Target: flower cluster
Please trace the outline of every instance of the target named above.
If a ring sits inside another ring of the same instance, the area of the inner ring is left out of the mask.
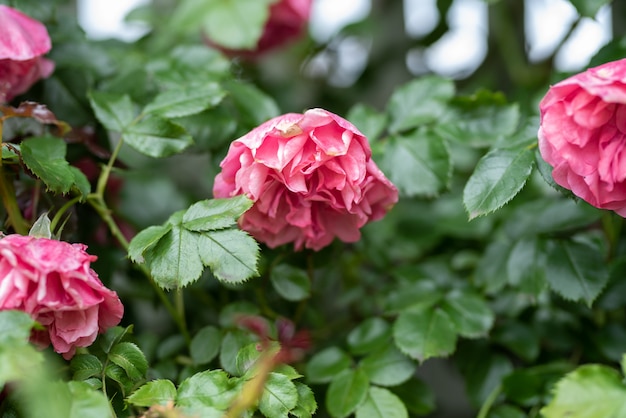
[[[626,58],[593,68],[562,81],[552,86],[540,104],[541,122],[539,133],[539,149],[544,160],[554,167],[552,174],[556,183],[570,190],[576,195],[597,208],[613,210],[626,218]]]
[[[0,104],[10,101],[16,96],[25,92],[39,79],[48,77],[54,69],[54,62],[41,57],[51,49],[51,42],[47,30],[43,24],[8,6],[0,5]]]
[[[48,329],[44,332],[35,332],[33,339],[42,345],[47,345],[51,342],[56,352],[61,353],[66,360],[73,356],[77,347],[85,347],[91,345],[98,334],[119,323],[123,314],[123,306],[115,292],[104,287],[97,275],[90,267],[90,263],[98,258],[87,253],[83,244],[75,244],[43,238],[13,234],[0,238],[0,310],[14,309],[24,311]]]
[[[336,237],[345,242],[356,242],[360,237],[360,228],[370,221],[380,219],[398,200],[398,190],[384,175],[371,158],[371,149],[365,136],[351,123],[326,110],[313,109],[301,114],[287,114],[268,121],[232,143],[226,157],[221,163],[222,171],[215,179],[214,197],[230,197],[244,193],[255,202],[252,208],[241,217],[239,226],[272,248],[292,241],[297,251],[304,247],[319,250],[329,244]]]

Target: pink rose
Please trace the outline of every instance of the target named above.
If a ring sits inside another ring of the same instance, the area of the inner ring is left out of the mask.
[[[262,54],[268,51],[284,45],[300,37],[308,24],[311,8],[312,0],[280,0],[270,6],[269,17],[266,23],[262,34],[255,48],[247,50],[236,50],[225,48],[209,39],[206,40],[208,44],[219,49],[227,55],[241,55],[250,57],[254,57]]]
[[[47,30],[43,24],[27,16],[19,11],[4,5],[0,5],[0,104],[10,101],[16,96],[25,92],[39,79],[48,77],[54,69],[54,63],[41,56],[51,50],[51,42]]]
[[[85,347],[91,345],[98,334],[119,323],[123,314],[123,306],[115,292],[104,287],[97,275],[90,267],[90,263],[97,258],[85,252],[86,246],[82,244],[75,244],[49,239],[14,234],[0,238],[0,310],[14,309],[24,311],[47,328],[47,332],[34,333],[34,340],[45,345],[52,343],[54,350],[68,359],[74,355],[76,347]]]
[[[228,197],[245,194],[256,203],[239,219],[240,227],[272,248],[292,241],[296,250],[306,247],[317,251],[330,244],[336,236],[344,242],[356,242],[360,237],[360,228],[370,221],[380,219],[398,201],[398,191],[379,169],[371,158],[371,150],[365,136],[353,125],[341,117],[322,109],[311,109],[302,114],[288,114],[271,119],[232,143],[225,159],[221,162],[222,172],[216,176],[213,193],[217,197]]]
[[[541,121],[539,132],[539,149],[544,160],[554,167],[552,174],[556,183],[570,190],[575,194],[595,207],[612,210],[626,217],[626,58],[593,68],[562,81],[552,87],[540,103]]]

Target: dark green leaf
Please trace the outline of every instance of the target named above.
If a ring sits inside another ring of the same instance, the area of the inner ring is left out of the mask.
[[[517,287],[523,292],[537,296],[546,288],[545,267],[546,261],[545,242],[539,239],[535,237],[531,238],[522,238],[513,246],[507,262],[507,274],[510,284]]]
[[[111,350],[108,354],[108,359],[113,363],[123,368],[130,379],[135,381],[144,377],[148,368],[148,364],[144,354],[134,343],[126,342],[122,342],[113,346]]]
[[[105,366],[105,373],[106,377],[118,383],[119,386],[124,396],[132,390],[135,384],[133,380],[129,378],[127,373],[122,367],[114,363],[110,363]]]
[[[525,149],[521,151],[505,149],[495,149],[484,155],[478,163],[474,172],[470,177],[465,187],[463,195],[463,201],[470,219],[495,211],[511,200],[523,187],[531,173],[534,165],[534,155],[531,150]]]
[[[416,310],[407,311],[400,314],[395,323],[393,329],[395,342],[399,349],[411,357],[421,362],[429,358],[434,357],[448,356],[454,351],[456,344],[457,337],[454,326],[450,317],[445,311],[436,308],[434,309]]]
[[[388,346],[363,358],[359,366],[367,375],[371,383],[383,386],[395,386],[403,383],[412,377],[415,371],[416,367],[415,363],[408,358],[392,345]]]
[[[391,335],[391,330],[389,325],[384,319],[377,317],[373,317],[367,319],[349,333],[347,340],[350,351],[355,354],[362,354],[369,353],[387,344]]]
[[[487,334],[494,322],[494,315],[485,300],[478,295],[462,292],[458,290],[453,290],[445,296],[441,309],[446,312],[460,335],[469,338],[476,338]]]
[[[367,376],[361,369],[346,369],[335,375],[330,384],[326,396],[326,406],[328,411],[333,418],[341,418],[346,417],[355,411],[365,400],[368,393],[369,383]]]
[[[444,142],[438,135],[423,130],[419,130],[405,136],[394,136],[390,138],[383,157],[380,163],[382,170],[387,173],[391,181],[397,186],[401,193],[407,196],[419,196],[430,197],[435,196],[445,189],[448,185],[451,173],[451,162],[447,147]]]
[[[218,83],[208,83],[203,85],[187,87],[180,89],[172,89],[159,94],[143,110],[143,114],[153,114],[167,118],[175,118],[197,114],[210,107],[216,106],[224,98],[225,93],[221,88]]]
[[[392,133],[396,133],[413,128],[426,123],[434,122],[445,112],[447,102],[454,96],[455,88],[453,81],[434,76],[426,76],[414,80],[396,89],[389,100],[388,108],[388,112],[391,118],[391,123],[389,128]]]
[[[626,388],[619,373],[614,369],[601,365],[583,365],[560,380],[555,387],[554,396],[550,403],[539,411],[547,418],[620,418],[626,416]]]
[[[126,337],[133,332],[133,324],[127,327],[117,326],[109,328],[109,329],[97,339],[104,353],[109,353],[114,345],[120,342]]]
[[[89,95],[90,104],[94,111],[97,118],[107,129],[112,131],[121,132],[131,124],[135,117],[135,107],[128,95],[115,94],[109,93],[92,91]]]
[[[25,140],[21,144],[22,158],[27,167],[39,178],[43,181],[47,189],[55,193],[67,194],[75,185],[81,193],[85,191],[85,183],[89,184],[84,174],[74,167],[70,166],[65,157],[67,147],[65,142],[61,138],[51,137],[32,137]]]
[[[270,276],[270,279],[275,290],[285,299],[291,301],[299,301],[309,297],[311,284],[307,273],[305,270],[285,264],[280,264],[272,268]]]
[[[171,381],[163,379],[159,379],[148,382],[142,386],[127,398],[128,402],[133,405],[143,407],[149,407],[153,405],[166,405],[176,399],[177,393],[176,387]]]
[[[321,351],[320,351],[311,357],[306,366],[306,370],[305,375],[309,383],[329,383],[335,375],[348,368],[351,364],[351,360],[350,356],[338,347],[329,347]]]
[[[287,417],[290,411],[297,406],[298,398],[298,391],[294,383],[286,376],[273,372],[268,375],[263,392],[259,401],[259,409],[267,418],[278,418]]]
[[[416,377],[403,384],[392,388],[391,389],[396,395],[400,397],[406,407],[411,413],[419,415],[427,415],[434,411],[436,406],[435,396],[430,387]]]
[[[498,405],[492,410],[488,416],[488,418],[526,418],[527,414],[519,408],[509,405]]]
[[[103,367],[103,365],[97,357],[91,354],[77,354],[71,359],[70,366],[70,370],[72,373],[72,379],[79,381],[88,379],[88,378],[101,376]]]
[[[548,251],[546,267],[546,278],[551,288],[566,299],[577,301],[584,300],[589,307],[605,286],[609,277],[607,266],[599,249],[588,244],[571,241],[554,241]]]
[[[230,198],[214,199],[201,201],[194,204],[186,211],[183,217],[183,225],[186,229],[199,232],[206,231],[217,230],[235,226],[238,218],[252,206],[252,201],[244,195],[241,195]]]
[[[480,259],[475,272],[475,280],[478,285],[484,287],[486,293],[491,294],[498,292],[505,286],[508,280],[507,271],[507,263],[513,246],[510,241],[496,240],[489,244]]]
[[[495,331],[492,337],[493,341],[503,345],[511,351],[523,359],[529,362],[533,362],[539,354],[540,350],[540,338],[538,332],[534,330],[528,325],[518,322],[507,322]]]
[[[571,4],[575,6],[579,14],[586,17],[595,18],[599,10],[604,6],[612,2],[609,0],[571,0]]]
[[[374,387],[370,387],[368,394],[365,400],[356,411],[356,418],[408,418],[408,412],[404,404],[395,394],[384,388]]]
[[[513,369],[511,362],[508,358],[503,355],[491,353],[483,342],[480,341],[472,346],[466,346],[464,351],[459,353],[458,360],[460,364],[459,368],[465,380],[465,385],[470,399],[474,405],[479,406],[483,404],[492,391],[502,383],[503,378],[509,374]]]
[[[142,263],[145,261],[143,255],[146,250],[154,245],[173,228],[171,224],[167,224],[160,226],[151,226],[143,230],[133,237],[129,245],[128,251],[128,255],[131,260],[137,263]]]
[[[215,326],[206,326],[198,331],[193,338],[190,345],[190,354],[194,364],[199,365],[208,363],[214,359],[219,352],[221,341],[221,333]]]
[[[211,268],[212,272],[219,280],[230,283],[240,283],[245,281],[251,277],[258,275],[256,264],[259,254],[259,248],[257,242],[245,232],[237,229],[224,229],[226,230],[211,231],[200,235],[197,240],[197,246],[202,263]]]
[[[136,150],[145,155],[156,158],[171,156],[181,152],[193,143],[192,139],[181,126],[161,117],[153,116],[147,116],[136,123],[129,126],[122,132],[125,142]]]

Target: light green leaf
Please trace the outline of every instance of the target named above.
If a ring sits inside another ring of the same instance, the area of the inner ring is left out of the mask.
[[[367,356],[360,362],[359,366],[366,374],[369,378],[370,382],[382,386],[394,386],[399,385],[411,378],[415,371],[416,367],[415,363],[390,344],[386,347],[375,352]]]
[[[290,411],[297,406],[298,398],[298,391],[294,383],[287,376],[273,372],[268,375],[263,392],[259,401],[259,409],[267,418],[287,418]]]
[[[88,378],[101,376],[103,365],[96,355],[88,354],[77,354],[71,359],[70,366],[70,370],[72,374],[72,379],[78,381],[87,380]]]
[[[52,239],[51,222],[46,212],[38,218],[32,226],[29,231],[29,236],[33,236],[39,238],[43,238]]]
[[[143,110],[143,114],[153,114],[167,118],[174,118],[193,115],[201,112],[220,103],[226,93],[223,91],[218,83],[213,82],[201,85],[168,90],[157,95]]]
[[[244,195],[240,195],[230,198],[213,199],[200,201],[192,205],[185,213],[183,217],[183,226],[190,231],[208,231],[222,229],[235,226],[239,217],[251,207],[253,202]]]
[[[609,0],[571,0],[571,4],[575,6],[579,14],[586,17],[595,18],[599,10],[604,6],[612,2]]]
[[[219,352],[221,341],[221,334],[218,328],[211,326],[206,326],[199,330],[194,336],[190,345],[190,354],[194,364],[199,365],[208,363],[214,359]]]
[[[391,122],[389,128],[392,133],[396,133],[417,127],[423,124],[435,122],[445,112],[447,102],[454,96],[455,88],[453,81],[434,76],[426,76],[414,80],[396,89],[393,93],[389,101],[388,108],[388,112],[391,118]]]
[[[16,310],[2,310],[0,313],[0,344],[19,342],[26,343],[29,339],[32,327],[35,325],[35,321],[27,313]]]
[[[432,357],[442,357],[450,355],[455,349],[457,337],[452,320],[448,314],[440,308],[434,309],[407,311],[400,314],[393,327],[394,334],[394,338],[399,349],[411,357],[421,362]]]
[[[146,250],[154,245],[173,228],[171,224],[167,224],[160,226],[151,226],[138,233],[130,242],[128,250],[128,255],[131,260],[137,263],[142,263],[145,261],[143,255]]]
[[[626,416],[626,388],[619,373],[615,370],[606,366],[593,364],[582,366],[568,374],[557,383],[554,392],[554,397],[548,405],[541,409],[541,414],[546,418],[621,418]]]
[[[134,381],[138,380],[144,377],[148,368],[148,364],[144,354],[134,343],[128,342],[121,342],[113,346],[113,347],[108,354],[108,359],[113,363],[123,368],[129,378]]]
[[[289,412],[298,418],[311,418],[317,409],[317,403],[315,399],[313,391],[307,386],[298,382],[294,382],[298,393],[298,401],[296,407]]]
[[[408,412],[403,402],[394,394],[385,388],[375,387],[371,387],[365,400],[362,404],[356,411],[356,418],[408,418]]]
[[[153,405],[166,405],[176,399],[177,393],[176,387],[170,380],[162,379],[158,379],[156,380],[150,381],[143,385],[127,398],[128,402],[133,405],[143,407],[149,407]]]
[[[326,395],[326,407],[332,418],[341,418],[346,417],[355,411],[365,400],[368,393],[369,383],[367,376],[361,369],[346,369],[334,376],[328,388]]]
[[[494,314],[484,299],[477,295],[463,292],[458,290],[454,290],[446,295],[440,308],[448,314],[458,333],[462,336],[469,338],[475,338],[486,335],[493,325],[494,319]]]
[[[150,115],[131,125],[124,129],[122,133],[125,142],[136,150],[145,155],[156,158],[167,157],[179,153],[188,147],[193,144],[193,140],[181,126],[161,117]]]
[[[240,283],[245,281],[251,277],[258,275],[256,264],[259,254],[259,248],[257,242],[245,232],[237,229],[227,229],[223,230],[206,232],[198,236],[197,243],[199,254],[203,264],[211,268],[212,272],[219,280],[230,283]]]
[[[121,132],[132,123],[135,117],[135,107],[128,95],[124,95],[111,93],[93,91],[89,93],[90,104],[94,111],[97,119],[110,131]]]
[[[355,354],[362,354],[369,353],[387,344],[391,335],[391,330],[389,325],[384,319],[377,317],[373,317],[366,320],[360,324],[348,334],[347,341],[351,352]]]
[[[168,232],[153,246],[144,251],[144,256],[148,263],[152,275],[156,283],[164,289],[181,288],[198,280],[202,274],[203,266],[199,253],[199,238],[198,234],[188,231],[178,225],[172,225],[172,229]]]
[[[346,119],[352,123],[367,137],[370,142],[378,138],[384,130],[387,123],[387,116],[366,105],[359,103],[352,107],[348,113]]]
[[[404,196],[417,196],[430,197],[435,196],[448,187],[452,168],[448,150],[443,140],[437,135],[431,132],[420,130],[405,136],[394,136],[390,138],[380,163],[381,169],[388,175],[390,180],[395,184]]]
[[[534,152],[528,149],[521,150],[499,149],[494,149],[482,157],[468,181],[463,192],[463,201],[470,219],[495,211],[511,200],[523,187],[531,173],[534,166]]]
[[[307,273],[305,270],[285,264],[279,264],[271,269],[270,279],[275,290],[284,298],[290,301],[299,301],[309,297],[311,284]]]
[[[230,380],[228,374],[221,370],[212,370],[198,373],[184,380],[179,386],[176,401],[176,405],[182,408],[186,408],[192,411],[199,407],[206,406],[214,407],[218,409],[225,410],[230,404],[236,393],[233,389],[235,385]]]
[[[71,167],[65,158],[67,147],[66,142],[59,138],[50,136],[48,137],[32,137],[25,140],[21,143],[22,158],[27,167],[39,178],[43,181],[47,189],[55,193],[66,194],[75,186],[82,194],[85,190],[85,183],[89,183],[83,173],[75,167]]]
[[[335,375],[348,368],[351,364],[351,359],[349,355],[339,348],[332,346],[334,347],[329,347],[313,355],[306,365],[306,370],[305,375],[309,383],[329,383]]]
[[[608,269],[603,257],[598,248],[593,247],[589,244],[570,241],[554,241],[548,250],[546,266],[546,277],[551,289],[566,299],[575,301],[584,300],[589,307],[605,286],[609,278]]]
[[[226,371],[232,375],[239,376],[239,371],[237,365],[237,355],[242,348],[258,340],[249,333],[244,332],[240,330],[233,330],[227,332],[222,339],[219,357],[221,367]]]
[[[242,122],[251,127],[255,127],[270,119],[279,115],[281,111],[275,101],[252,84],[245,84],[239,81],[227,81],[221,85],[229,92],[229,96],[234,103],[240,115]]]

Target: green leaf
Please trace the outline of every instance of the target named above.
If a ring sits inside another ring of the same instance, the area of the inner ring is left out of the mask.
[[[526,418],[527,414],[519,408],[509,405],[498,405],[492,410],[488,416],[488,418]]]
[[[604,6],[612,2],[609,0],[570,0],[571,4],[575,6],[579,14],[586,17],[595,18],[599,10]]]
[[[211,326],[206,326],[198,331],[193,338],[190,345],[190,354],[194,364],[199,365],[208,363],[214,359],[219,352],[221,341],[221,334],[218,328]]]
[[[369,378],[370,382],[382,386],[394,386],[399,385],[410,379],[414,373],[416,368],[415,363],[390,344],[390,345],[371,354],[362,359],[359,366],[366,374]]]
[[[608,282],[609,275],[607,266],[602,255],[598,249],[588,244],[570,241],[554,241],[548,251],[546,267],[546,277],[551,289],[566,299],[576,301],[584,300],[589,307]]]
[[[203,266],[198,247],[199,243],[199,238],[198,234],[190,232],[178,225],[172,225],[171,230],[164,235],[156,244],[145,251],[144,256],[148,263],[153,278],[158,285],[164,289],[181,288],[198,280],[202,274]]]
[[[355,354],[362,354],[369,353],[387,344],[391,335],[391,330],[389,325],[384,319],[377,317],[372,317],[361,323],[348,334],[347,341],[351,352]]]
[[[332,418],[342,418],[347,416],[354,412],[365,400],[368,393],[369,383],[367,376],[361,369],[346,369],[335,375],[331,381],[326,394],[326,407]]]
[[[70,366],[70,370],[72,374],[72,379],[78,381],[86,380],[92,377],[99,377],[102,373],[103,365],[97,357],[91,354],[77,354],[71,359]]]
[[[491,353],[485,345],[477,345],[474,350],[466,349],[464,353],[459,353],[461,361],[465,363],[460,366],[470,400],[477,406],[482,405],[497,386],[501,384],[504,377],[511,373],[513,369],[511,362],[508,358],[503,355]]]
[[[156,380],[150,381],[143,385],[127,398],[127,400],[130,404],[141,407],[149,407],[153,405],[166,405],[176,399],[177,393],[176,387],[170,380],[162,379],[158,379]]]
[[[114,381],[118,383],[122,393],[124,396],[132,390],[136,383],[131,379],[129,377],[126,371],[122,367],[114,363],[110,363],[105,366],[105,376]]]
[[[101,348],[104,353],[109,353],[113,347],[115,345],[120,342],[130,334],[132,334],[134,326],[130,325],[127,327],[117,326],[109,328],[105,333],[98,337],[98,341]]]
[[[253,85],[234,81],[225,81],[222,85],[229,93],[232,101],[233,101],[243,123],[251,127],[255,127],[270,119],[279,115],[281,110],[273,99],[261,91]]]
[[[21,148],[22,158],[25,164],[37,177],[41,179],[49,190],[55,193],[63,194],[68,193],[75,185],[82,194],[84,191],[84,183],[89,183],[85,176],[76,168],[69,165],[65,158],[67,149],[66,143],[62,139],[55,137],[50,136],[46,137],[32,137],[25,140],[21,143]]]
[[[237,355],[242,348],[253,342],[257,341],[257,339],[251,335],[240,330],[233,330],[226,333],[222,340],[219,358],[221,367],[230,374],[235,375],[239,375],[237,365]]]
[[[261,35],[269,14],[269,5],[276,0],[231,0],[227,1],[219,0],[208,0],[201,2],[194,0],[186,0],[179,5],[172,18],[171,27],[175,29],[195,32],[201,28],[210,40],[223,47],[231,49],[254,49]]]
[[[236,393],[233,389],[234,385],[230,380],[228,374],[220,370],[213,370],[198,373],[184,380],[179,386],[176,401],[176,405],[182,408],[186,408],[192,411],[197,408],[204,406],[214,407],[221,410],[225,410],[230,404]]]
[[[142,351],[134,343],[128,342],[122,342],[113,346],[111,350],[108,354],[108,359],[113,363],[123,368],[129,378],[134,381],[138,380],[144,377],[148,368],[148,363]]]
[[[501,344],[521,358],[530,363],[535,361],[540,352],[540,338],[539,333],[527,325],[519,322],[514,322],[509,321],[502,323],[502,326],[495,330],[492,336],[492,340],[497,343]]]
[[[381,169],[388,174],[389,178],[398,188],[403,195],[411,197],[416,196],[430,197],[435,196],[448,187],[452,168],[448,150],[443,140],[437,135],[429,131],[419,130],[404,136],[392,136],[387,144],[384,155],[380,162]]]
[[[222,101],[226,93],[221,88],[218,83],[213,82],[206,84],[175,89],[165,91],[156,96],[143,110],[143,114],[152,114],[167,118],[174,118],[188,116],[202,112],[204,110],[217,105]]]
[[[507,275],[510,284],[517,287],[523,292],[538,296],[546,287],[545,267],[546,261],[545,242],[536,237],[521,238],[513,247],[509,256],[507,263]]]
[[[482,157],[468,181],[463,192],[463,201],[470,218],[471,219],[490,213],[498,209],[508,202],[521,190],[532,171],[534,164],[534,152],[526,148],[522,151],[505,149],[494,149]]]
[[[378,138],[385,129],[387,122],[387,116],[378,112],[369,106],[359,103],[352,107],[345,118],[355,125],[368,139],[371,142]]]
[[[91,106],[95,113],[96,117],[108,130],[112,131],[121,132],[131,124],[135,117],[135,107],[128,95],[91,91],[88,96]]]
[[[305,375],[309,383],[327,383],[331,381],[335,375],[351,366],[351,359],[349,355],[339,348],[332,346],[334,347],[329,347],[313,355],[306,365],[306,370]]]
[[[133,237],[129,245],[128,252],[128,256],[133,262],[142,263],[145,261],[143,255],[146,250],[155,245],[172,229],[172,225],[170,224],[159,226],[151,226],[143,230]]]
[[[508,280],[507,271],[507,263],[513,246],[511,242],[502,240],[494,240],[487,247],[478,263],[475,273],[475,280],[478,285],[484,287],[486,294],[492,294],[498,292],[506,285]]]
[[[251,207],[253,202],[244,195],[241,195],[230,198],[213,199],[200,201],[192,205],[185,213],[183,217],[183,225],[187,230],[199,232],[223,229],[235,226],[237,223],[237,219]]]
[[[394,338],[399,349],[411,357],[421,362],[432,357],[441,357],[450,355],[455,349],[457,337],[454,326],[450,317],[446,312],[439,308],[413,311],[407,311],[400,314],[393,326]]]
[[[256,241],[245,232],[237,229],[226,229],[224,230],[206,232],[198,237],[197,243],[199,254],[203,264],[211,268],[214,275],[221,281],[232,283],[241,283],[254,276],[258,275],[256,264],[259,254],[259,247]]]
[[[156,158],[167,157],[179,153],[188,147],[193,144],[193,140],[181,126],[161,117],[148,115],[140,121],[125,128],[122,134],[126,143],[136,150],[145,155]]]
[[[296,407],[289,412],[298,418],[311,418],[316,411],[318,406],[316,401],[314,395],[313,391],[307,386],[298,382],[294,382],[298,393],[298,399]]]
[[[441,307],[449,316],[457,331],[460,335],[469,338],[475,338],[486,335],[493,325],[494,319],[494,314],[484,299],[477,295],[459,291],[460,290],[453,290],[445,296],[444,300]]]
[[[286,418],[291,410],[296,407],[298,400],[298,391],[294,383],[287,376],[271,372],[267,377],[265,384],[264,390],[259,401],[259,409],[267,418]]]
[[[614,369],[601,365],[584,365],[567,375],[557,383],[554,392],[554,397],[548,405],[541,409],[541,414],[546,418],[620,418],[626,416],[626,388],[619,373]]]
[[[391,389],[403,402],[406,407],[411,413],[419,415],[427,415],[434,411],[436,407],[435,396],[430,387],[420,380],[416,378],[414,378],[399,386],[396,386]]]
[[[35,321],[27,313],[16,310],[2,310],[0,313],[0,344],[14,343],[14,341],[26,343],[29,339],[31,332],[31,330],[35,324]]]
[[[32,226],[30,230],[28,235],[39,238],[43,238],[52,239],[53,235],[51,229],[51,222],[46,212],[38,218]]]
[[[408,418],[408,412],[403,402],[394,394],[385,388],[371,387],[365,400],[356,411],[356,418]]]
[[[443,115],[446,109],[447,103],[454,95],[455,91],[455,87],[453,81],[434,76],[425,76],[414,80],[396,89],[390,98],[387,110],[391,118],[391,122],[389,128],[392,133],[396,133],[416,127],[423,124],[435,122],[439,117]]]
[[[289,301],[298,301],[306,299],[310,296],[310,290],[311,284],[307,272],[303,269],[284,264],[279,264],[271,269],[270,279],[275,290],[284,298]]]

